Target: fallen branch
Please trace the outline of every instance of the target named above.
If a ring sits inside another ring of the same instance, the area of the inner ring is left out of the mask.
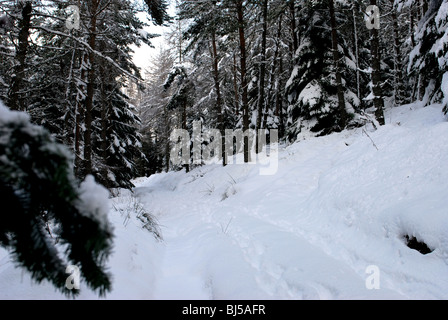
[[[377,146],[373,140],[364,128],[363,127],[362,132],[366,134],[366,135],[371,141],[374,147],[378,150],[379,150]]]

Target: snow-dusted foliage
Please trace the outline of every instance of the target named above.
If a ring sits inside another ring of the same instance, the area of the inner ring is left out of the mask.
[[[442,102],[445,112],[448,112],[446,81],[445,81],[448,70],[448,1],[444,0],[430,0],[428,6],[428,8],[424,15],[419,22],[415,36],[416,44],[410,55],[408,70],[409,73],[418,73],[418,79],[421,92],[420,97],[426,104],[438,102]]]
[[[111,278],[105,271],[105,265],[112,246],[112,228],[108,221],[108,192],[90,177],[79,188],[73,174],[72,156],[65,146],[56,143],[48,131],[41,127],[31,124],[28,114],[9,110],[0,103],[0,195],[2,206],[2,222],[0,226],[0,245],[6,248],[17,265],[29,271],[33,280],[40,282],[46,280],[52,283],[55,288],[68,295],[76,295],[80,292],[66,288],[66,267],[70,264],[82,269],[82,277],[88,286],[102,295],[111,289]]]
[[[333,59],[331,27],[328,18],[329,10],[326,1],[310,2],[305,1],[301,6],[300,26],[301,34],[301,41],[294,58],[295,64],[286,86],[286,94],[288,102],[288,138],[293,141],[301,130],[303,120],[314,120],[318,122],[314,127],[315,132],[332,132],[333,128],[338,126],[339,112],[339,102],[337,96],[336,72],[341,73],[344,89],[345,109],[347,113],[353,114],[360,104],[360,98],[352,91],[356,91],[355,82],[356,65],[343,36],[339,35],[339,43],[338,52],[341,58],[337,67]],[[340,17],[337,21],[342,25]]]

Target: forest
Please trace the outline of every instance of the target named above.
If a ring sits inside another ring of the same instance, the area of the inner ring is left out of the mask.
[[[0,228],[0,245],[15,247],[16,258],[34,274],[37,280],[48,278],[59,284],[66,277],[60,261],[54,273],[44,270],[45,263],[55,264],[51,246],[45,243],[38,248],[25,246],[32,240],[45,238],[45,229],[51,234],[48,221],[90,225],[82,241],[93,247],[72,245],[69,260],[82,263],[92,277],[86,281],[103,294],[111,285],[101,267],[110,249],[111,234],[104,225],[91,222],[100,218],[89,212],[97,207],[78,203],[78,192],[97,188],[95,181],[112,194],[119,189],[134,189],[133,179],[158,173],[184,170],[188,172],[201,164],[195,163],[193,151],[187,163],[177,164],[170,159],[176,142],[172,135],[173,130],[180,129],[193,133],[195,123],[220,134],[206,136],[199,143],[205,148],[223,138],[227,130],[277,130],[281,145],[291,145],[307,133],[321,137],[371,124],[375,129],[385,125],[385,110],[416,102],[425,106],[440,104],[441,112],[448,113],[448,0],[148,0],[142,1],[120,0],[35,0],[0,0],[0,99],[6,107],[0,111],[0,186],[5,202],[9,195],[17,200],[13,208],[25,214],[33,210],[33,220],[25,231],[18,227],[18,218],[13,218]],[[133,46],[149,45],[159,35],[149,32],[152,26],[170,27],[167,43],[151,61],[153,67],[142,71],[133,60]],[[252,144],[246,136],[244,143],[235,145],[234,153],[243,155],[245,162],[250,162],[251,150],[260,153],[263,146]],[[67,244],[73,244],[77,230],[60,231]],[[66,202],[71,203],[72,218],[68,219],[58,214]],[[224,167],[227,163],[225,151],[214,153]],[[27,254],[31,252],[44,258],[40,266]],[[85,261],[84,250],[94,250],[90,261]]]
[[[426,104],[439,102],[447,112],[447,1],[410,0],[380,1],[279,1],[271,0],[175,1],[175,17],[167,14],[168,2],[157,1],[105,1],[97,0],[81,4],[76,1],[1,1],[0,11],[4,13],[1,31],[0,98],[10,109],[28,112],[32,122],[45,128],[74,153],[74,173],[80,179],[92,173],[98,182],[110,189],[118,187],[132,188],[131,178],[177,169],[170,161],[170,151],[173,144],[170,134],[175,127],[192,131],[193,121],[200,121],[203,128],[218,129],[224,135],[224,129],[277,129],[281,140],[291,144],[305,127],[320,136],[369,123],[384,124],[383,108],[422,100]],[[151,70],[141,71],[133,62],[131,45],[149,44],[156,35],[145,31],[146,24],[137,17],[140,12],[147,12],[153,25],[171,25],[170,40],[154,60]]]

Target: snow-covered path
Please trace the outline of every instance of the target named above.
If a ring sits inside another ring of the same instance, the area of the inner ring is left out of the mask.
[[[340,146],[332,146],[326,142],[301,157],[300,167],[296,164],[268,179],[272,180],[259,190],[258,185],[255,192],[245,178],[250,175],[246,168],[231,168],[221,194],[213,187],[220,182],[211,181],[189,188],[181,185],[167,187],[152,183],[148,194],[147,187],[137,187],[135,191],[141,198],[146,207],[154,207],[154,202],[167,205],[154,210],[165,213],[158,215],[162,228],[166,250],[161,268],[163,272],[156,285],[155,296],[162,299],[344,299],[404,298],[386,289],[379,291],[366,289],[367,274],[358,274],[346,264],[324,252],[321,248],[311,244],[312,237],[303,237],[306,228],[300,229],[312,217],[308,215],[296,216],[290,213],[298,212],[301,205],[318,186],[318,179],[321,173],[331,167],[332,159],[323,159],[315,164],[315,155],[336,155]],[[204,180],[208,173],[199,170],[195,174]],[[232,175],[242,176],[240,184]],[[153,190],[158,190],[157,196],[150,196]],[[236,193],[243,193],[239,198]]]
[[[189,173],[171,173],[144,179],[135,191],[147,209],[156,215],[161,223],[166,249],[162,266],[163,274],[157,281],[155,296],[162,298],[235,299],[392,299],[415,298],[443,299],[448,297],[448,275],[446,237],[447,219],[444,215],[442,194],[448,190],[446,175],[441,167],[448,155],[448,141],[442,135],[448,128],[443,116],[433,108],[418,109],[409,117],[404,107],[388,117],[397,121],[376,132],[357,130],[302,141],[280,152],[279,171],[273,176],[258,176],[257,166],[230,166],[223,168],[216,166],[198,168]],[[408,233],[433,242],[434,252],[426,256],[406,247],[402,236]],[[379,271],[380,289],[369,289],[366,285],[372,265]],[[433,212],[424,213],[429,207],[434,208]],[[423,218],[423,214],[430,214],[429,220]]]
[[[113,280],[113,291],[106,297],[112,299],[217,299],[221,300],[244,299],[448,299],[448,216],[446,206],[446,196],[448,192],[448,122],[438,105],[423,108],[415,104],[392,109],[386,116],[388,123],[375,131],[367,128],[360,128],[320,138],[305,137],[299,142],[280,150],[278,172],[270,176],[260,176],[258,165],[230,165],[224,168],[218,165],[198,167],[190,172],[170,172],[137,179],[134,194],[124,191],[112,200],[110,219],[115,228],[114,253],[109,262]],[[37,285],[32,283],[27,274],[15,268],[4,251],[0,250],[0,299],[64,299],[47,284]],[[163,240],[158,242],[151,233],[144,229],[138,217],[143,211],[157,218]],[[404,235],[414,236],[428,245],[434,252],[424,255],[406,246]],[[97,299],[95,295],[82,285],[80,299]]]
[[[437,190],[448,190],[440,165],[446,158],[446,139],[431,141],[437,131],[447,130],[447,125],[440,113],[430,108],[416,110],[413,118],[398,110],[388,118],[396,117],[396,123],[391,123],[379,132],[356,130],[324,137],[304,140],[280,152],[279,171],[273,176],[257,176],[257,166],[210,166],[196,169],[189,173],[170,173],[142,179],[135,192],[147,209],[158,217],[164,236],[165,254],[154,294],[156,298],[234,299],[361,299],[446,298],[448,293],[446,247],[438,245],[434,253],[425,256],[406,247],[402,238],[405,233],[423,236],[429,242],[437,231],[439,244],[445,243],[446,218],[442,217],[438,205],[443,201]],[[437,228],[428,226],[416,211],[413,215],[411,208],[418,202],[421,208],[427,207],[429,199],[436,209],[432,214],[433,220],[443,223]],[[370,266],[375,266],[380,273],[380,290],[367,288]],[[426,190],[428,198],[423,200],[425,192],[417,196],[413,190]],[[434,144],[443,151],[434,155]],[[428,172],[438,179],[428,180]],[[406,127],[397,124],[398,120],[406,122]],[[407,183],[412,174],[414,186]],[[434,163],[426,163],[429,157]]]

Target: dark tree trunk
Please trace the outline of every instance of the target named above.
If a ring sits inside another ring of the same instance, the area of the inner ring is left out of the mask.
[[[394,8],[392,8],[391,16],[393,23],[394,45],[394,61],[395,93],[395,97],[394,97],[396,105],[401,105],[404,101],[405,93],[403,81],[401,55],[399,33],[399,28],[397,14]]]
[[[222,141],[222,148],[221,155],[224,167],[227,163],[226,157],[225,140],[225,136],[224,132],[225,132],[223,116],[221,90],[220,85],[219,72],[217,48],[216,37],[216,33],[214,29],[211,34],[212,50],[211,49],[213,64],[213,75],[216,94],[217,95],[216,102],[216,106],[217,126],[221,133]]]
[[[20,29],[18,39],[18,46],[15,58],[16,64],[14,67],[14,75],[12,79],[12,83],[8,93],[8,105],[11,110],[16,110],[25,111],[25,107],[23,101],[23,96],[20,95],[20,92],[23,88],[24,75],[26,64],[26,58],[29,46],[28,39],[30,32],[31,21],[32,3],[31,1],[27,1],[24,5],[22,9],[22,17],[19,26]]]
[[[329,7],[331,26],[332,47],[333,61],[335,69],[335,74],[337,90],[338,106],[338,115],[339,113],[338,126],[341,131],[346,127],[348,117],[345,105],[344,89],[342,84],[342,80],[340,66],[340,60],[338,48],[338,44],[337,27],[335,13],[334,4],[334,0],[329,0]]]
[[[257,123],[256,125],[257,129],[262,129],[262,123],[263,115],[265,100],[265,88],[266,66],[266,58],[267,36],[267,26],[268,4],[268,0],[263,0],[262,7],[262,33],[261,56],[260,69],[258,89],[258,93],[257,108],[258,112],[257,117]],[[261,152],[263,146],[259,146],[258,143],[259,139],[257,139],[256,148],[257,153]]]
[[[238,68],[237,66],[236,55],[234,52],[233,57],[233,83],[234,89],[235,109],[235,115],[238,116],[239,116],[240,111],[239,96],[238,84],[237,75]]]
[[[84,167],[83,174],[87,175],[92,173],[92,144],[91,140],[92,134],[92,122],[93,100],[95,85],[95,53],[91,50],[95,50],[96,42],[96,35],[97,13],[100,0],[91,0],[91,11],[90,26],[88,42],[90,48],[88,55],[89,68],[87,74],[87,85],[85,105],[85,120],[84,143]]]
[[[383,111],[384,107],[384,101],[382,96],[381,81],[380,49],[379,42],[379,34],[378,29],[372,27],[371,32],[371,55],[372,71],[371,75],[372,83],[372,89],[374,97],[373,101],[375,109],[375,116],[380,125],[384,125],[385,123],[384,115]],[[378,1],[372,0],[370,2],[371,5],[376,5]]]
[[[282,26],[282,15],[280,15],[278,22],[278,26],[276,38],[275,52],[274,53],[272,66],[270,82],[268,94],[266,101],[267,101],[265,108],[266,108],[264,114],[262,127],[265,128],[267,127],[267,120],[269,112],[270,104],[272,100],[272,91],[275,90],[276,92],[280,90],[279,81],[280,76],[281,78],[281,73],[277,72],[278,66],[278,60],[282,58],[279,57]],[[278,110],[276,105],[275,111],[275,116],[279,116]]]
[[[236,4],[238,24],[239,37],[240,47],[240,66],[242,93],[242,100],[243,122],[243,131],[246,132],[249,128],[249,119],[248,96],[247,69],[246,63],[247,63],[246,41],[245,32],[245,26],[243,6],[243,0],[237,0]],[[246,163],[250,161],[249,148],[249,140],[247,136],[244,139],[244,162]]]
[[[292,46],[292,57],[293,59],[295,55],[298,48],[297,26],[296,20],[295,7],[295,0],[290,0],[289,2],[289,6],[291,17],[291,26]]]
[[[262,127],[263,108],[265,95],[264,96],[265,90],[265,86],[266,64],[266,57],[267,35],[267,22],[268,4],[268,0],[263,0],[262,7],[262,33],[261,52],[260,71],[259,78],[258,91],[257,108],[258,112],[257,119],[257,129],[261,129]]]

